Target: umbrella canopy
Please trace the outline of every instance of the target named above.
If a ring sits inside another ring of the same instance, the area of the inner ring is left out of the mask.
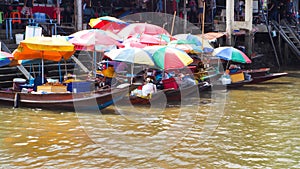
[[[77,50],[94,51],[104,51],[112,47],[112,46],[116,46],[123,47],[123,45],[119,42],[120,38],[120,37],[115,34],[111,32],[97,29],[88,29],[90,30],[85,30],[79,31],[68,36],[69,40],[69,42],[75,45],[75,49]]]
[[[142,34],[137,37],[140,39],[140,43],[150,45],[165,45],[171,40],[166,39],[168,38],[163,36],[165,35],[152,35],[146,34]]]
[[[142,64],[146,65],[153,66],[155,65],[149,53],[143,49],[139,48],[123,48],[119,49],[115,49],[105,53],[105,55],[115,61],[127,62],[137,64]]]
[[[182,50],[188,53],[192,53],[194,54],[201,53],[203,52],[199,46],[197,46],[195,42],[186,40],[173,40],[167,44],[169,45],[167,46],[171,46]]]
[[[12,57],[13,59],[13,55],[9,53],[0,51],[0,67],[6,66],[10,64],[11,62]]]
[[[37,59],[42,59],[54,61],[60,61],[62,58],[66,60],[70,58],[74,53],[75,52],[74,47],[74,45],[73,45],[64,39],[56,37],[32,37],[34,38],[29,38],[20,42],[20,44],[17,49],[13,52],[14,59],[18,60]]]
[[[227,60],[228,60],[241,63],[251,63],[251,61],[247,56],[246,54],[239,50],[233,47],[229,46],[224,46],[226,47],[221,47],[215,48],[214,53],[213,51],[213,56],[216,56],[222,59]]]
[[[161,69],[175,69],[182,68],[188,65],[193,62],[193,60],[187,53],[182,50],[174,48],[175,47],[165,46],[149,46],[144,48],[144,50],[149,51],[152,56],[152,58],[157,67],[158,67]]]
[[[167,36],[163,35],[154,35],[142,34],[138,34],[134,36],[124,40],[122,44],[126,46],[124,47],[133,47],[142,48],[147,46],[158,45],[166,45],[170,40],[171,39]]]
[[[199,46],[203,47],[204,48],[202,49],[207,48],[213,49],[214,47],[210,44],[208,40],[204,39],[199,36],[190,34],[176,34],[178,35],[174,35],[173,38],[184,40],[190,41],[194,43],[198,46]]]
[[[34,37],[21,41],[19,46],[18,47],[13,53],[14,59],[18,60],[35,59],[41,59],[42,61],[42,83],[44,83],[44,60],[59,61],[63,58],[65,60],[69,59],[74,53],[75,52],[74,47],[75,46],[70,43],[63,38],[53,37]]]
[[[164,34],[170,36],[169,32],[163,28],[159,26],[153,24],[143,23],[133,23],[125,27],[119,32],[118,33],[119,36],[125,38],[132,36],[136,34],[140,34],[157,35]]]
[[[90,19],[89,25],[93,28],[99,28],[97,29],[107,30],[115,33],[120,31],[122,28],[126,27],[129,23],[126,22],[117,18],[110,16],[101,16],[103,17],[95,18]]]
[[[126,47],[124,48],[134,47],[139,48],[143,48],[147,46],[147,44],[145,44],[141,43],[139,38],[133,37],[126,39],[121,43]]]
[[[203,34],[202,34],[198,36],[205,38],[203,39],[212,40],[216,40],[216,39],[221,37],[227,34],[226,32],[210,32]]]

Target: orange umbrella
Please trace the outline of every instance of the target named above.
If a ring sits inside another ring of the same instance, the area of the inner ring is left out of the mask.
[[[59,61],[62,59],[66,60],[70,58],[74,53],[75,52],[74,45],[62,38],[54,37],[32,37],[34,38],[29,38],[20,42],[20,44],[17,49],[13,52],[14,59],[17,60],[37,59],[41,59],[42,61],[42,82],[43,84],[44,76],[44,60]]]
[[[13,52],[14,59],[19,60],[37,59],[41,59],[55,61],[59,61],[63,58],[65,60],[69,59],[74,53],[75,52],[74,47],[75,46],[65,40],[60,38],[50,37],[32,37],[34,38],[29,38],[20,42],[20,44],[17,49]]]

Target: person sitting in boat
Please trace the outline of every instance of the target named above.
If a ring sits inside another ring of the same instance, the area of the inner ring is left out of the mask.
[[[180,88],[184,88],[189,87],[195,85],[196,85],[196,83],[194,79],[193,79],[188,75],[184,75],[183,73],[179,73],[177,78],[176,80]]]
[[[240,69],[241,71],[241,67],[240,66],[235,64],[231,64],[229,67],[229,72],[232,73],[237,73]]]
[[[64,82],[62,83],[70,83],[75,81],[75,75],[73,75],[70,73],[68,73],[68,74],[64,76]]]
[[[207,76],[207,74],[205,70],[205,66],[203,62],[201,61],[199,61],[197,65],[196,69],[194,73],[194,78],[199,82],[205,81],[204,80],[205,76]]]
[[[149,77],[148,76],[145,80],[145,83],[142,87],[142,97],[151,97],[151,93],[152,95],[153,93],[157,92],[157,90],[156,86],[153,82],[153,80]]]
[[[101,71],[105,79],[105,84],[111,86],[112,79],[116,76],[116,75],[113,65],[109,64],[108,63],[108,67],[105,69]]]
[[[34,82],[33,91],[37,91],[37,86],[40,86],[48,82],[46,76],[47,78],[48,72],[49,71],[44,70],[44,76],[42,79],[42,75],[41,74],[34,79]],[[42,80],[43,78],[45,80]]]

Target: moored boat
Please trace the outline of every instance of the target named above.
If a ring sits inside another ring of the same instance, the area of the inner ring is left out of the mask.
[[[18,92],[10,90],[0,90],[0,103],[3,104],[10,105],[14,107],[28,107],[49,109],[60,110],[77,110],[75,109],[84,110],[99,109],[103,109],[113,104],[117,100],[121,99],[123,97],[128,93],[129,89],[126,87],[122,88],[106,89],[96,91],[76,93],[64,92],[66,93],[28,93]]]
[[[134,95],[131,95],[119,101],[117,103],[124,104],[141,105],[147,105],[169,103],[178,103],[187,98],[194,97],[194,96],[199,97],[199,95],[202,91],[208,90],[210,88],[210,84],[208,83],[202,83],[192,86],[191,86],[184,88],[170,88],[159,90],[155,93],[154,93],[149,97],[142,97]],[[201,92],[200,93],[196,93],[199,92]]]
[[[263,82],[278,78],[284,76],[288,75],[289,74],[285,72],[279,73],[270,73],[270,68],[259,68],[261,69],[246,70],[242,71],[244,72],[252,76],[250,77],[253,79],[250,83],[250,84],[254,84]]]

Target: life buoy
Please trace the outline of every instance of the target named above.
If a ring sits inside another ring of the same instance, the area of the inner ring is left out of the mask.
[[[18,108],[20,103],[20,94],[19,93],[15,93],[14,99],[14,103],[13,107],[16,108]]]

